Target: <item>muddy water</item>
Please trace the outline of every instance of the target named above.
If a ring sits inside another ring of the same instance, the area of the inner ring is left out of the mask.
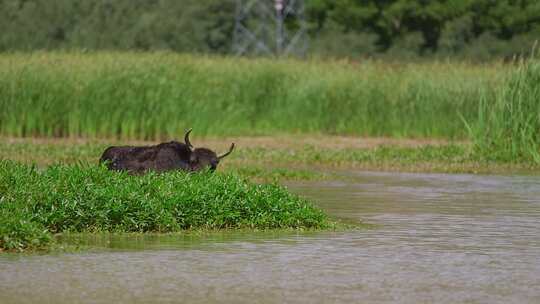
[[[309,197],[331,214],[352,221],[363,219],[378,226],[369,230],[333,233],[292,233],[226,234],[207,236],[162,237],[152,236],[135,238],[115,237],[98,237],[90,241],[96,246],[105,249],[92,253],[33,256],[0,256],[0,303],[210,303],[464,303],[540,303],[540,178],[520,176],[489,176],[364,173],[348,173],[347,182],[324,182],[289,184],[290,189]]]

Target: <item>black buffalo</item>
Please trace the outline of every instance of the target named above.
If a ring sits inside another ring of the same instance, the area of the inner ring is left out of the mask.
[[[110,170],[126,171],[132,174],[142,174],[148,171],[163,172],[173,170],[198,171],[207,168],[214,171],[221,160],[232,152],[234,148],[234,142],[231,146],[228,152],[220,156],[211,150],[206,148],[194,148],[189,140],[189,136],[192,130],[191,129],[186,132],[184,139],[184,143],[173,141],[151,146],[113,146],[106,149],[100,159],[100,163],[105,163]]]

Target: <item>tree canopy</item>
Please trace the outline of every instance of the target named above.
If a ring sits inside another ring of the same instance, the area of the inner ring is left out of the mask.
[[[534,0],[305,0],[312,44],[311,53],[323,56],[342,56],[353,57],[376,56],[407,57],[451,56],[487,59],[529,52],[535,40],[540,39],[540,1]],[[231,51],[236,0],[6,0],[0,0],[0,51],[49,49],[164,50],[180,52],[196,52],[225,54]]]

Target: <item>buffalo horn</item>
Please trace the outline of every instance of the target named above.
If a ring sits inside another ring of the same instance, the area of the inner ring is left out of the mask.
[[[185,143],[188,147],[193,148],[193,145],[190,143],[189,136],[192,130],[192,128],[190,128],[186,133],[184,139]]]
[[[218,157],[218,159],[221,159],[229,155],[233,150],[235,146],[235,145],[236,144],[232,143],[230,148],[228,152]]]

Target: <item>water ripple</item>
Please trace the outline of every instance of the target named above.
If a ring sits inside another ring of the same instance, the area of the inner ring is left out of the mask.
[[[148,237],[138,240],[109,239],[96,245],[111,247],[110,251],[72,255],[0,257],[0,303],[143,303],[152,302],[175,303],[397,303],[540,303],[540,178],[533,176],[495,176],[348,172],[351,182],[317,182],[289,184],[290,189],[313,199],[333,216],[379,224],[376,229],[358,231],[313,233],[251,233],[210,237],[206,239],[191,239],[187,237]]]

